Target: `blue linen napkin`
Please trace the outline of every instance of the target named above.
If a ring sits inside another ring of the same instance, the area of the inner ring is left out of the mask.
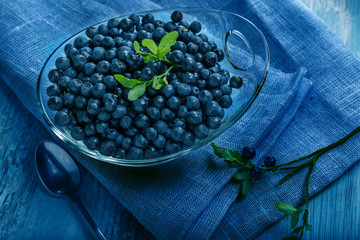
[[[263,2],[259,0],[229,1],[220,6],[215,0],[193,2],[191,6],[220,9],[240,14],[254,22],[264,33],[269,43],[272,62],[268,78],[260,95],[243,118],[224,134],[216,140],[217,144],[229,148],[238,149],[245,145],[254,145],[259,152],[257,160],[260,164],[262,155],[273,154],[281,164],[311,152],[336,140],[345,135],[358,125],[360,96],[357,78],[360,72],[360,62],[346,48],[336,35],[298,1],[280,1],[270,0]],[[99,162],[73,153],[82,164],[127,208],[136,216],[139,221],[159,239],[247,239],[253,237],[282,216],[274,207],[274,203],[281,202],[297,205],[304,201],[303,186],[304,171],[280,187],[277,184],[282,175],[278,174],[266,176],[254,186],[246,199],[240,202],[235,200],[239,186],[228,182],[235,170],[213,155],[208,144],[195,152],[163,166],[144,169],[130,169]],[[24,104],[39,120],[43,121],[36,103],[35,88],[37,76],[48,55],[64,40],[79,30],[110,17],[139,11],[139,6],[146,10],[190,5],[184,0],[174,2],[168,1],[119,2],[111,1],[42,1],[13,1],[0,3],[0,22],[4,32],[0,37],[0,75],[9,85]],[[360,158],[358,150],[359,140],[356,136],[343,145],[323,156],[315,168],[310,187],[312,196],[338,177]]]

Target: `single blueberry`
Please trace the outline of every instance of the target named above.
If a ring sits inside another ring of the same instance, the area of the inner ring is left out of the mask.
[[[57,96],[53,96],[48,99],[47,104],[49,108],[50,109],[55,111],[60,110],[63,106],[63,102],[61,98]]]
[[[96,69],[96,64],[92,62],[87,62],[84,66],[83,70],[85,75],[88,76],[90,76],[95,73]]]
[[[175,118],[175,116],[174,112],[167,108],[163,108],[161,111],[161,119],[166,122],[170,122],[174,120],[173,119]]]
[[[190,124],[195,125],[195,124],[199,124],[201,123],[203,119],[202,118],[202,113],[199,111],[192,111],[188,112],[188,113],[186,117],[186,121]]]
[[[65,93],[63,97],[63,104],[71,109],[73,107],[75,100],[75,95],[73,93],[67,92],[69,93]]]
[[[115,111],[113,111],[111,115],[112,115],[112,117],[116,119],[120,119],[121,118],[127,114],[127,110],[125,106],[119,105],[117,105],[115,109]]]
[[[190,95],[191,91],[191,88],[189,84],[185,83],[181,83],[177,86],[176,90],[177,94],[181,96],[186,96]]]
[[[68,69],[71,65],[70,60],[68,58],[64,57],[61,57],[57,58],[55,62],[55,67],[56,65],[57,69],[62,70]]]
[[[229,95],[225,95],[221,97],[220,96],[219,102],[220,106],[222,106],[224,108],[229,108],[232,104],[232,99]]]
[[[76,140],[83,140],[85,137],[84,129],[83,128],[79,126],[76,126],[72,128],[71,131],[71,136]]]
[[[98,35],[98,31],[96,27],[92,26],[86,29],[86,34],[89,38],[93,38],[97,33]]]
[[[205,139],[209,134],[209,128],[204,125],[205,124],[201,124],[197,126],[196,126],[194,130],[194,131],[196,138],[203,139]]]
[[[276,159],[272,156],[268,156],[264,159],[264,163],[266,167],[272,167],[276,165]]]
[[[153,141],[153,145],[158,148],[160,149],[164,148],[166,143],[166,139],[163,135],[159,134],[158,134],[157,138],[154,140]]]
[[[86,124],[84,130],[84,132],[86,136],[92,136],[96,134],[96,130],[95,125],[94,123],[88,123],[90,124]]]
[[[184,140],[185,136],[185,129],[181,127],[174,127],[171,131],[171,136],[172,140],[174,140],[176,142],[180,142]]]
[[[208,102],[213,100],[213,95],[210,91],[206,90],[201,90],[198,95],[199,101],[200,99],[201,104],[206,104]]]
[[[168,84],[164,86],[160,89],[160,93],[166,98],[168,98],[174,95],[175,95],[175,90],[173,86],[169,84]]]
[[[108,25],[102,24],[98,27],[98,30],[99,34],[106,36],[108,34],[108,30],[109,30],[107,26]]]
[[[97,115],[99,113],[100,109],[100,100],[91,98],[88,101],[87,108],[87,112],[91,115]]]
[[[99,148],[100,146],[100,141],[98,137],[94,136],[92,136],[85,138],[84,141],[83,141],[86,146],[91,150],[95,150]]]
[[[193,96],[188,96],[185,101],[186,105],[186,107],[190,110],[196,110],[200,108],[200,101],[197,97]]]
[[[182,12],[181,12],[177,10],[175,11],[171,14],[171,20],[176,23],[180,22],[181,20],[182,22],[183,16]]]
[[[151,14],[147,14],[143,16],[142,21],[143,24],[155,22],[153,21],[155,20],[153,15]]]
[[[48,78],[51,82],[56,83],[58,82],[62,75],[60,71],[56,69],[51,69],[53,70],[50,70],[48,74]]]
[[[130,118],[128,115],[126,115],[120,118],[120,126],[125,129],[127,129],[131,126],[132,122],[131,116]]]
[[[116,151],[116,145],[114,141],[108,140],[106,140],[102,142],[100,146],[99,152],[104,155],[107,156],[112,156]]]
[[[122,141],[121,146],[123,149],[129,150],[132,145],[132,139],[129,137],[124,137]]]
[[[210,67],[215,66],[216,62],[217,64],[218,58],[215,52],[209,51],[211,52],[207,52],[204,56],[204,62],[206,66]]]
[[[47,95],[50,96],[58,96],[60,93],[60,87],[58,85],[54,84],[54,85],[49,86],[46,90]]]
[[[230,86],[233,88],[241,88],[243,84],[243,79],[239,76],[235,75],[231,77],[230,82]]]
[[[76,109],[77,109],[81,110],[86,109],[87,103],[87,98],[83,96],[76,96],[75,99],[75,105]]]
[[[202,27],[200,22],[196,21],[194,21],[190,24],[189,29],[189,30],[193,32],[193,33],[197,33],[201,31]]]
[[[107,132],[108,128],[108,123],[104,122],[97,122],[95,126],[97,133],[98,133],[102,134]]]
[[[194,135],[190,132],[186,132],[184,137],[183,141],[182,141],[185,147],[189,147],[193,145],[195,143],[195,139]]]
[[[140,114],[135,118],[135,122],[134,123],[136,127],[140,129],[144,129],[148,127],[150,124],[150,122],[148,116],[144,114]]]
[[[80,90],[81,94],[82,95],[86,97],[89,97],[91,93],[91,90],[93,86],[90,82],[86,82],[83,84],[82,85]]]
[[[181,101],[179,97],[173,96],[171,96],[167,101],[166,106],[172,110],[172,111],[176,111],[180,106],[181,105]]]
[[[99,98],[103,97],[103,96],[106,92],[106,86],[102,83],[97,83],[92,87],[91,91],[91,95],[94,97]]]
[[[165,151],[169,153],[174,153],[180,151],[182,147],[181,146],[180,144],[175,142],[171,140],[168,140],[166,143],[165,147]]]
[[[143,150],[139,148],[135,147],[131,147],[129,150],[127,157],[129,159],[143,159]]]
[[[246,159],[251,159],[255,157],[256,153],[256,152],[255,148],[247,146],[243,147],[243,148],[241,152],[242,156]]]
[[[66,110],[63,109],[59,111],[55,114],[54,119],[55,123],[61,127],[63,127],[69,124],[71,120],[71,116],[70,115]]]

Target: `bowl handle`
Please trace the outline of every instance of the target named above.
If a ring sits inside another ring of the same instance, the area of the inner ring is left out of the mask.
[[[247,39],[240,31],[236,30],[230,30],[226,33],[225,40],[225,54],[228,60],[232,66],[236,69],[244,71],[248,71],[248,69],[250,69],[254,63],[255,58],[252,47]],[[240,39],[247,48],[247,53],[249,56],[246,63],[246,66],[239,66],[231,59],[228,48],[228,38],[233,34]]]

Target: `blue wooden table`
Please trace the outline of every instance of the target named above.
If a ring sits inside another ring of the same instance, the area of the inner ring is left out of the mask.
[[[41,188],[35,174],[33,158],[35,146],[42,140],[51,138],[42,125],[26,110],[4,82],[0,78],[0,239],[94,239],[91,230],[80,214],[69,201],[51,197]],[[356,239],[360,237],[360,162],[338,180],[310,201],[310,222],[313,226],[314,232],[305,234],[305,239]],[[153,239],[150,233],[116,200],[112,196],[96,179],[85,170],[81,168],[82,182],[79,193],[85,205],[108,239]],[[306,5],[332,28],[352,51],[360,57],[360,0],[302,0]],[[279,239],[286,236],[289,232],[290,226],[290,219],[286,217],[260,235],[257,239]]]

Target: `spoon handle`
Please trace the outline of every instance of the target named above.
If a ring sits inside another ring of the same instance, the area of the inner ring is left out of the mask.
[[[95,234],[99,240],[106,240],[106,239],[90,215],[86,209],[78,196],[72,198],[73,202],[77,205],[81,212],[88,222],[92,228]]]

